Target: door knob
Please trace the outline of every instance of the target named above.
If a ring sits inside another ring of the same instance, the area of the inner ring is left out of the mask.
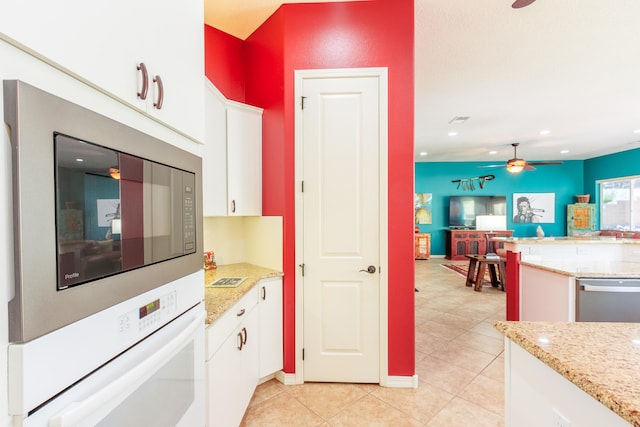
[[[362,272],[366,272],[370,274],[372,274],[376,272],[376,270],[375,266],[371,265],[365,270],[363,269],[358,271]]]

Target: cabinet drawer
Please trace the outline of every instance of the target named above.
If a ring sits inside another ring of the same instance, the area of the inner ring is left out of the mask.
[[[258,286],[253,286],[253,288],[219,318],[213,323],[206,328],[206,360],[209,360],[213,355],[221,346],[224,342],[234,331],[243,320],[247,318],[250,313],[258,304]]]

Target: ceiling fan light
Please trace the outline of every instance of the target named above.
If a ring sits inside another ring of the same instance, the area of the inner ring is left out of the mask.
[[[525,161],[521,159],[515,159],[513,160],[508,162],[506,166],[507,171],[514,174],[519,173],[523,171],[526,165]]]
[[[120,170],[116,167],[110,167],[109,169],[109,173],[112,178],[116,180],[120,180],[121,176],[120,175]]]

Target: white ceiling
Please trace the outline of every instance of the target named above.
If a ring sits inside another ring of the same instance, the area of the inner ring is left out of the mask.
[[[487,161],[502,163],[513,156],[512,143],[519,142],[518,157],[530,160],[579,160],[639,147],[640,133],[634,133],[640,124],[640,0],[538,0],[523,9],[511,9],[512,0],[415,0],[415,152],[417,161]],[[205,23],[243,39],[265,20],[283,2],[272,0],[205,0]],[[449,124],[452,119],[461,116],[470,117],[464,124]],[[450,131],[458,131],[457,136],[447,136]],[[548,130],[549,134],[541,135],[540,130]],[[570,150],[562,155],[559,150]],[[425,150],[428,156],[419,156]]]

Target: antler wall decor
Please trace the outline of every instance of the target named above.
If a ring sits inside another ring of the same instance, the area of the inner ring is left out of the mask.
[[[479,185],[482,190],[487,180],[488,181],[495,179],[495,177],[492,173],[488,175],[484,175],[476,177],[452,180],[453,183],[458,183],[458,190],[461,186],[463,190],[467,190],[474,191],[475,187],[474,181],[479,181]]]

